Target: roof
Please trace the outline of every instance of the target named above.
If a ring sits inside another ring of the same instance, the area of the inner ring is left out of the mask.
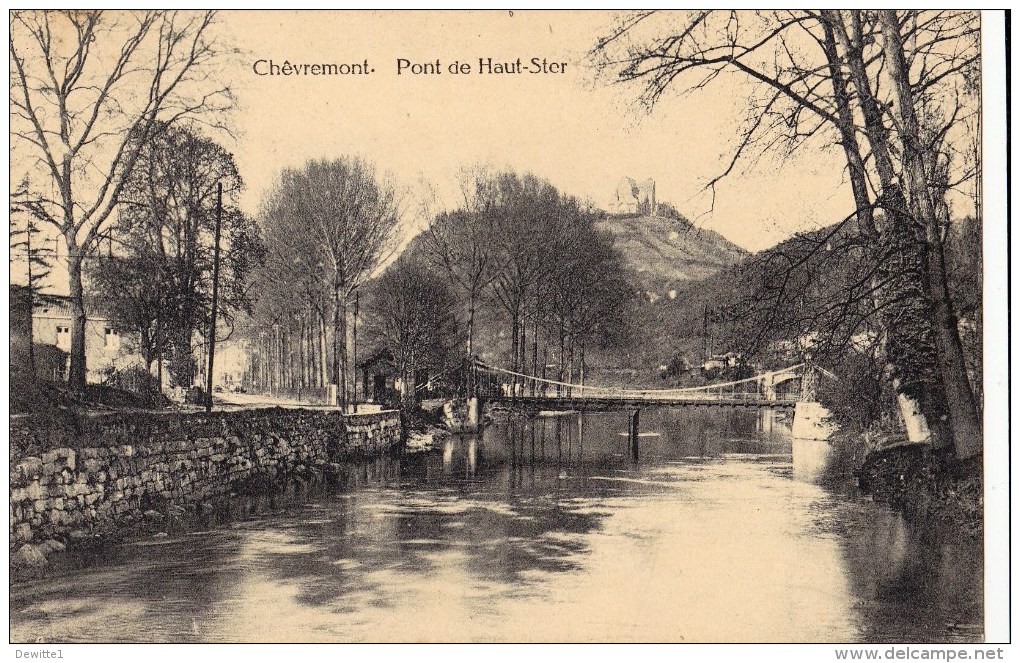
[[[373,365],[373,364],[382,362],[383,363],[394,364],[394,356],[388,347],[383,347],[364,359],[357,363],[357,367],[361,368]]]
[[[72,319],[71,298],[67,296],[38,293],[34,296],[33,317],[61,318]],[[96,306],[90,305],[86,302],[86,318],[92,320],[108,320],[109,316]]]

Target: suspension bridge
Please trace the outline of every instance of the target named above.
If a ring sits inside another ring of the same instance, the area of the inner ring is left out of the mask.
[[[553,380],[513,371],[476,360],[474,366],[475,392],[483,399],[492,402],[509,402],[551,409],[565,408],[580,409],[607,408],[654,404],[674,406],[717,406],[794,409],[798,402],[815,401],[819,375],[835,379],[834,375],[818,366],[807,362],[737,380],[694,387],[662,389],[641,389],[580,384]]]

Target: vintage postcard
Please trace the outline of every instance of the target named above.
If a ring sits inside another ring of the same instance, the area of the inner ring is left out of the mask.
[[[9,640],[17,658],[64,657],[63,645],[126,643],[825,643],[818,658],[1002,658],[1009,637],[1006,232],[1005,13],[962,10],[357,11],[35,10],[10,11],[10,345]]]

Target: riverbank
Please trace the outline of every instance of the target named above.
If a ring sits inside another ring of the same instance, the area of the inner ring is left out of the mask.
[[[962,463],[956,460],[950,450],[935,450],[928,444],[912,444],[896,433],[872,434],[837,429],[828,440],[831,450],[821,480],[832,487],[853,484],[876,501],[887,504],[902,513],[906,520],[941,531],[955,531],[970,539],[979,540],[983,537],[983,496],[982,467],[980,458]]]
[[[269,408],[215,413],[128,413],[64,418],[22,417],[11,419],[10,544],[12,568],[37,569],[45,566],[48,556],[69,546],[83,545],[178,518],[200,515],[208,503],[227,496],[271,491],[292,482],[304,482],[336,470],[339,464],[399,449],[402,442],[401,421],[396,411],[350,416],[327,410]]]
[[[868,454],[856,473],[861,489],[875,498],[900,510],[909,521],[949,526],[976,540],[982,539],[984,517],[982,468],[980,458],[962,462],[956,460],[950,451],[933,449],[927,444],[904,444],[874,451]]]

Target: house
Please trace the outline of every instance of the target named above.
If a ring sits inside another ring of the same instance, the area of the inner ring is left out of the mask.
[[[361,390],[358,396],[361,401],[372,403],[394,403],[399,400],[402,387],[402,379],[397,369],[393,354],[389,349],[384,347],[357,364],[357,368],[361,376]],[[419,390],[429,390],[432,386],[428,369],[417,369],[414,376],[415,382]]]
[[[741,356],[738,353],[730,352],[723,354],[712,354],[702,365],[702,371],[720,371],[727,368],[732,368],[736,366],[740,363]]]
[[[357,364],[357,368],[360,373],[362,385],[361,400],[372,403],[379,403],[399,399],[400,378],[397,371],[392,353],[388,348],[382,348]]]
[[[138,357],[132,354],[133,349],[110,319],[97,310],[87,306],[86,310],[85,343],[87,378],[88,382],[100,382],[108,371],[137,363]],[[46,294],[35,294],[32,315],[32,336],[35,344],[54,347],[65,353],[70,353],[72,317],[70,297]],[[45,377],[58,380],[66,378],[66,365],[58,376],[52,367]]]

